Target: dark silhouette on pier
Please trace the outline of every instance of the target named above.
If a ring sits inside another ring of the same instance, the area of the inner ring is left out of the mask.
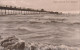
[[[43,9],[39,10],[34,9],[30,8],[25,8],[13,6],[9,6],[5,5],[7,6],[0,6],[0,15],[4,15],[13,14],[48,14],[46,13],[51,14],[59,14],[59,12],[47,11]],[[4,13],[3,11],[4,9]]]

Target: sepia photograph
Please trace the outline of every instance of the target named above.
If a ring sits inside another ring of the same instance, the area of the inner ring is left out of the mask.
[[[0,50],[80,50],[80,0],[0,0]]]

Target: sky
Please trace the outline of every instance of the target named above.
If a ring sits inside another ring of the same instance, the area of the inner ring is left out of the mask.
[[[38,9],[42,9],[42,8],[46,10],[53,11],[61,11],[68,12],[66,11],[70,12],[74,12],[72,11],[76,12],[80,12],[80,0],[0,0],[0,5],[7,5],[11,6],[9,5],[20,7],[31,8]]]

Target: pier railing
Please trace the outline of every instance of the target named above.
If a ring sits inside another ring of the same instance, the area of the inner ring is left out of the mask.
[[[36,10],[29,8],[16,7],[10,6],[0,6],[0,15],[15,15],[22,14],[20,15],[32,14],[46,14],[48,12]]]

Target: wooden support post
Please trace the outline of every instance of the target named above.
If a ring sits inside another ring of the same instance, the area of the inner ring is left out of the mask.
[[[10,15],[9,10],[8,11],[8,15]]]
[[[27,15],[27,10],[26,13]]]
[[[6,8],[5,10],[5,16],[6,14]]]
[[[21,16],[22,14],[22,9],[21,11]]]
[[[11,10],[11,16],[13,12],[12,11],[14,10]]]
[[[7,14],[6,10],[8,10],[4,8],[5,12],[5,16]],[[7,5],[6,6],[7,8]]]
[[[3,15],[3,11],[2,10],[4,9],[1,9],[1,15]]]
[[[2,9],[0,9],[1,11],[0,10],[0,15],[2,15]]]
[[[13,11],[13,16],[14,14],[14,9]]]

